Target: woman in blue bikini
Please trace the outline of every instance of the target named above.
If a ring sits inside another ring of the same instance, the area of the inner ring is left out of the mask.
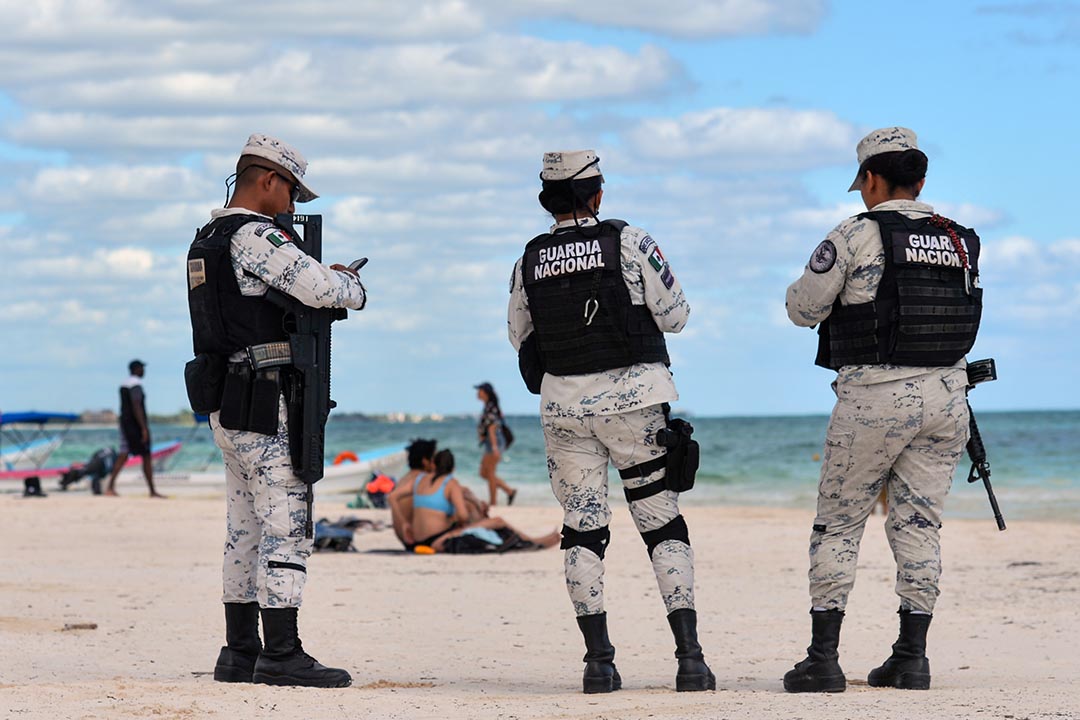
[[[453,475],[454,457],[450,450],[441,450],[434,456],[435,472],[429,475],[420,475],[415,480],[411,491],[412,503],[411,535],[419,539],[414,546],[428,546],[440,552],[448,539],[454,537],[471,528],[484,528],[494,530],[506,529],[514,533],[523,540],[545,548],[556,544],[561,540],[558,531],[538,538],[530,537],[511,527],[501,517],[491,517],[469,524],[469,511],[465,500],[464,489]],[[391,502],[399,502],[405,498],[401,495],[396,498],[391,495]]]

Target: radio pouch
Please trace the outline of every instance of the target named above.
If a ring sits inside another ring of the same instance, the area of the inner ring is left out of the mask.
[[[530,393],[537,395],[541,393],[542,380],[545,373],[537,339],[537,335],[534,330],[523,342],[518,352],[519,371]]]
[[[276,435],[278,431],[279,411],[279,400],[281,396],[280,370],[274,368],[256,372],[251,385],[251,393],[247,427],[249,431],[267,435]]]
[[[200,354],[186,364],[184,372],[186,389],[190,406],[195,413],[207,415],[220,409],[227,363],[224,356],[212,354]]]
[[[224,382],[219,421],[223,428],[242,431],[246,430],[249,416],[252,378],[252,370],[247,364],[231,363],[228,367]]]

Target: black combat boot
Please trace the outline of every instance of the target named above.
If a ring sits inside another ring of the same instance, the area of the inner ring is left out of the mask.
[[[214,680],[221,682],[251,682],[256,661],[262,649],[258,631],[259,607],[257,603],[225,603],[226,633],[227,645],[221,648],[214,671]]]
[[[350,686],[352,678],[344,669],[328,668],[322,665],[304,651],[298,635],[297,620],[298,608],[263,608],[261,612],[264,632],[265,646],[255,665],[253,677],[253,682],[272,685],[337,688]]]
[[[716,690],[716,678],[704,661],[702,649],[697,638],[697,618],[696,611],[691,609],[680,609],[669,613],[668,619],[676,644],[675,656],[678,660],[678,669],[676,679],[676,688],[678,692]]]
[[[838,650],[840,631],[844,613],[838,609],[827,611],[811,611],[812,623],[812,641],[807,650],[807,658],[796,664],[792,670],[787,672],[784,677],[784,689],[789,692],[843,692],[846,688],[846,679],[838,662]]]
[[[883,664],[870,672],[867,680],[869,685],[875,687],[893,687],[901,689],[929,689],[931,680],[929,662],[925,654],[927,632],[933,616],[926,614],[914,614],[909,611],[899,610],[900,626],[898,641],[892,645],[892,654]]]
[[[614,664],[615,649],[610,643],[607,632],[606,613],[592,615],[578,616],[577,621],[585,641],[587,652],[582,660],[586,663],[583,675],[583,690],[586,694],[611,692],[621,688],[621,678]]]

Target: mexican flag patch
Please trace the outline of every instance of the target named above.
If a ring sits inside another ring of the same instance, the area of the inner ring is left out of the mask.
[[[648,258],[648,262],[656,272],[660,272],[665,267],[666,262],[658,246],[654,246]]]
[[[266,239],[277,248],[284,244],[291,242],[291,241],[284,233],[279,230],[275,230],[267,235]]]

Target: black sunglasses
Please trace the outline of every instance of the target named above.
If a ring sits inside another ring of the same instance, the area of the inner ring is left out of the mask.
[[[294,183],[290,178],[274,168],[255,164],[251,164],[244,171],[253,167],[272,172],[291,186],[290,195],[291,200],[294,204],[297,202],[301,192],[301,188],[299,183]]]

